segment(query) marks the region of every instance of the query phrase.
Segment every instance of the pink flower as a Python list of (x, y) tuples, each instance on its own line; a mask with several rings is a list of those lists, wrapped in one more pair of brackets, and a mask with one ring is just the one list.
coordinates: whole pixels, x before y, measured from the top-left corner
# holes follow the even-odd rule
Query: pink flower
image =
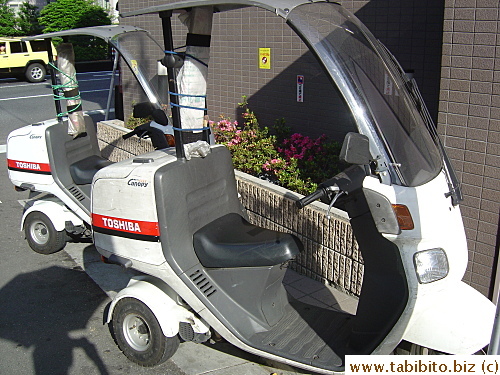
[(242, 142), (242, 138), (238, 136), (237, 136), (232, 139), (232, 140), (227, 143), (228, 146), (231, 146), (239, 144)]

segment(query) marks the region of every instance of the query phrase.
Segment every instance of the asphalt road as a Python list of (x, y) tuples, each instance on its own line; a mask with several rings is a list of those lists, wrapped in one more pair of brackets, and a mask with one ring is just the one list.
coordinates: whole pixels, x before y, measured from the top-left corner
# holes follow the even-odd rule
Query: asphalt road
[[(0, 83), (0, 144), (5, 144), (6, 137), (11, 130), (26, 124), (47, 120), (55, 117), (55, 109), (50, 80), (39, 83), (20, 82), (13, 78), (1, 78)], [(103, 71), (77, 74), (82, 100), (83, 111), (104, 110), (106, 106), (111, 76), (111, 71)]]
[[(140, 367), (127, 360), (115, 345), (107, 326), (103, 324), (104, 312), (110, 299), (64, 251), (48, 256), (36, 254), (29, 248), (19, 227), (22, 209), (17, 200), (27, 198), (27, 193), (17, 193), (8, 179), (5, 161), (0, 163), (0, 358), (0, 374), (35, 374), (39, 375), (74, 374), (184, 374), (171, 360), (158, 367), (150, 369)], [(0, 79), (0, 158), (5, 158), (5, 143), (9, 131), (27, 124), (53, 118), (55, 113), (49, 83), (31, 84), (10, 79)], [(84, 73), (78, 76), (85, 110), (98, 110), (105, 108), (110, 77), (110, 72)], [(90, 244), (69, 244), (84, 249)]]

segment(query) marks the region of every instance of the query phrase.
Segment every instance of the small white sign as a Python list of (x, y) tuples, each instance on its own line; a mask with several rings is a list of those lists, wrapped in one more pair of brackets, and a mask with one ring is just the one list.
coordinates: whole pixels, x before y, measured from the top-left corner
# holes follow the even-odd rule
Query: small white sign
[(389, 96), (393, 94), (393, 82), (392, 80), (387, 73), (385, 73), (384, 88), (384, 94)]
[(304, 90), (303, 85), (304, 87), (304, 76), (302, 75), (297, 75), (297, 102), (303, 102), (304, 100)]

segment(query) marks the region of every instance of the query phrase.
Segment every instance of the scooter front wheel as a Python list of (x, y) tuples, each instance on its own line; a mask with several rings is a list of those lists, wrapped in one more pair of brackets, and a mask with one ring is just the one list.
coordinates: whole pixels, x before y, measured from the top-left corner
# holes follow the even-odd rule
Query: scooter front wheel
[(66, 235), (65, 231), (57, 231), (54, 227), (51, 221), (44, 213), (35, 211), (28, 214), (25, 220), (24, 226), (26, 238), (31, 249), (38, 253), (47, 255), (57, 252), (63, 249), (66, 243)]
[(145, 367), (149, 367), (157, 365), (166, 361), (176, 352), (179, 346), (179, 339), (177, 335), (173, 337), (165, 337), (156, 318), (149, 308), (139, 300), (132, 298), (124, 298), (117, 303), (113, 311), (112, 327), (115, 339), (119, 347), (126, 357), (133, 362)]

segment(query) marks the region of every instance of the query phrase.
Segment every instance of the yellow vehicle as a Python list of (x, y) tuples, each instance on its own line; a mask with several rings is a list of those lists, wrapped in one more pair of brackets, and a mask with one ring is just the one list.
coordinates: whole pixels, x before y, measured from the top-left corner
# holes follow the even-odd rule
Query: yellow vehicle
[[(14, 38), (0, 37), (0, 73), (6, 73), (14, 76), (20, 79), (25, 79), (30, 82), (40, 82), (45, 80), (46, 72), (46, 67), (49, 61), (48, 56), (46, 42), (43, 40), (22, 41), (22, 38)], [(52, 44), (52, 52), (54, 56), (57, 54)]]

